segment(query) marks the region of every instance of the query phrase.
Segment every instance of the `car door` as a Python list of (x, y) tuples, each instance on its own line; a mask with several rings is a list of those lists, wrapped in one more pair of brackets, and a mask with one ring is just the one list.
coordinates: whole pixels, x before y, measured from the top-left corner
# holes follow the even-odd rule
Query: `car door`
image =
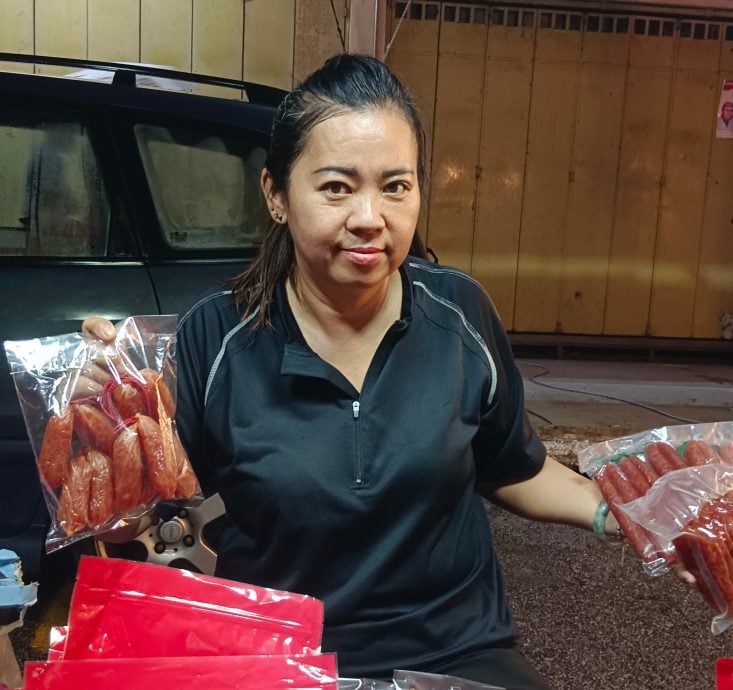
[(248, 128), (223, 127), (220, 123), (138, 111), (118, 117), (113, 124), (115, 141), (125, 162), (123, 169), (132, 176), (127, 182), (132, 195), (143, 249), (162, 313), (183, 313), (203, 292), (221, 285), (244, 269), (254, 255), (256, 239), (264, 230), (267, 214), (258, 183), (266, 155), (267, 137), (261, 132)]

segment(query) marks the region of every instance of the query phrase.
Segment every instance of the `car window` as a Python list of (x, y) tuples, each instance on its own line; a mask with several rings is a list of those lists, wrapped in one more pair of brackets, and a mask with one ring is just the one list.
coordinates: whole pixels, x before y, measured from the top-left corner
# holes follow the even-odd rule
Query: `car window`
[(0, 255), (38, 257), (101, 257), (106, 255), (109, 238), (110, 206), (86, 125), (82, 117), (66, 116), (61, 119), (54, 115), (0, 106)]
[(133, 128), (158, 218), (165, 240), (172, 248), (180, 250), (201, 250), (251, 248), (263, 230), (266, 217), (259, 185), (260, 175), (267, 151), (260, 146), (209, 134), (203, 135), (181, 129), (143, 124), (138, 124)]

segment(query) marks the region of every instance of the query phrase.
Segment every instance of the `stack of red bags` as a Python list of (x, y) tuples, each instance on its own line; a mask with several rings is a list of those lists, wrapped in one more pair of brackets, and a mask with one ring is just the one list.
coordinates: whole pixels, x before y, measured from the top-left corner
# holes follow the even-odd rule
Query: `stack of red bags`
[(306, 690), (337, 690), (336, 656), (320, 653), (323, 618), (323, 603), (312, 597), (260, 587), (166, 567), (121, 560), (85, 557), (80, 564), (70, 606), (68, 627), (53, 629), (48, 661), (26, 663), (24, 690), (128, 690), (160, 690), (161, 683), (190, 690), (278, 690), (285, 687)]

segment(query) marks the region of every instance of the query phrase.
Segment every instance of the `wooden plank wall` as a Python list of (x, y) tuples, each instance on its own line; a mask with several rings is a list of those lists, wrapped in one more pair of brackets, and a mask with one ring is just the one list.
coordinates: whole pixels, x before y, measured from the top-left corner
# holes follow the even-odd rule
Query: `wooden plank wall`
[[(417, 106), (430, 152), (433, 139), (433, 118), (435, 109), (438, 53), (439, 21), (407, 21), (401, 26), (398, 41), (390, 48), (389, 62), (393, 70), (405, 77)], [(421, 212), (417, 230), (425, 241), (427, 232), (427, 221), (430, 198), (430, 185), (427, 189), (421, 190), (422, 200)], [(440, 2), (425, 3), (424, 10), (437, 16), (440, 10)], [(431, 174), (431, 156), (428, 154), (426, 162), (427, 172)], [(403, 46), (410, 46), (407, 50)]]
[[(119, 60), (167, 65), (182, 70), (248, 80), (287, 89), (331, 55), (342, 50), (347, 43), (347, 0), (322, 0), (170, 0), (0, 0), (0, 51), (102, 60)], [(45, 73), (58, 73), (63, 70), (44, 68)], [(343, 45), (336, 23), (344, 39)]]
[(515, 332), (720, 339), (720, 316), (733, 312), (733, 140), (714, 138), (716, 110), (723, 78), (733, 79), (733, 16), (707, 20), (694, 17), (610, 14), (576, 7), (486, 6), (457, 2), (413, 1), (395, 37), (404, 2), (389, 0), (387, 39), (394, 39), (387, 61), (415, 94), (426, 116), (431, 152), (431, 178), (421, 232), (441, 261), (468, 270), (488, 288), (508, 329)]

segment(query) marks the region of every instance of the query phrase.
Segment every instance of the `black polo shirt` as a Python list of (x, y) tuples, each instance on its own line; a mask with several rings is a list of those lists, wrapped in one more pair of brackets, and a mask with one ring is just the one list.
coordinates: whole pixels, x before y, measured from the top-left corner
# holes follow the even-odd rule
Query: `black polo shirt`
[(220, 538), (218, 576), (311, 595), (325, 601), (324, 651), (337, 651), (341, 676), (389, 678), (395, 668), (426, 669), (465, 653), (512, 640), (514, 631), (484, 505), (475, 488), (478, 482), (509, 482), (531, 476), (540, 470), (546, 451), (525, 417), (522, 383), (505, 333), (488, 296), (479, 284), (462, 272), (411, 258), (402, 267), (403, 300), (401, 317), (388, 331), (369, 368), (361, 392), (306, 345), (281, 288), (277, 291), (272, 328), (254, 332), (233, 306), (229, 292), (211, 293), (196, 304), (181, 320), (178, 341), (178, 427), (202, 483), (221, 493), (231, 522)]

